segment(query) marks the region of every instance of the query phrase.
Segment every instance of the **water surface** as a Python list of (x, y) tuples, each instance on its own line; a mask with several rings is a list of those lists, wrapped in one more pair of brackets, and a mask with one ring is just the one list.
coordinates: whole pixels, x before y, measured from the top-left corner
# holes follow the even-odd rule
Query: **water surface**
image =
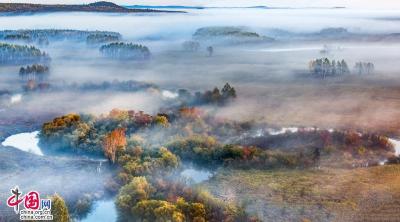
[(43, 153), (40, 148), (38, 144), (39, 143), (39, 139), (38, 137), (39, 131), (33, 131), (35, 132), (30, 132), (15, 134), (6, 138), (2, 144), (4, 146), (11, 146), (23, 151), (32, 153), (38, 155), (43, 156)]
[(113, 199), (111, 200), (104, 200), (96, 202), (93, 211), (84, 219), (80, 221), (84, 222), (103, 222), (101, 221), (108, 222), (113, 222), (117, 220), (117, 213), (114, 200)]

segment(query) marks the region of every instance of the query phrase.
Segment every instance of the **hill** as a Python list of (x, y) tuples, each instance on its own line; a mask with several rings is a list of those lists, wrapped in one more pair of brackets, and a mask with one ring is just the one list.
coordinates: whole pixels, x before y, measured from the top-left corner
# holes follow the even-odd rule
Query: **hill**
[(92, 3), (85, 5), (76, 5), (54, 4), (45, 4), (11, 3), (0, 3), (0, 13), (18, 14), (27, 13), (39, 13), (62, 12), (93, 12), (116, 13), (130, 13), (153, 12), (179, 12), (177, 11), (165, 11), (149, 9), (131, 9), (120, 6), (111, 2), (101, 1), (99, 2)]

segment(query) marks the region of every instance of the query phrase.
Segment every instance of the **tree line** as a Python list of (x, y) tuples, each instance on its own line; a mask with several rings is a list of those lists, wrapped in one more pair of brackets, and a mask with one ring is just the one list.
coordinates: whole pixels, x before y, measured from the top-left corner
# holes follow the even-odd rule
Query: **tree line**
[(21, 41), (27, 43), (36, 43), (40, 45), (48, 45), (50, 41), (61, 41), (65, 40), (72, 41), (85, 41), (89, 44), (96, 43), (105, 43), (111, 41), (117, 41), (121, 39), (121, 34), (117, 32), (101, 31), (88, 31), (65, 29), (25, 29), (21, 30), (6, 30), (0, 31), (0, 39), (8, 41)]
[(91, 34), (87, 36), (86, 41), (87, 44), (89, 45), (102, 44), (112, 42), (116, 42), (120, 40), (121, 39), (120, 35), (103, 33), (94, 33), (96, 34)]
[(216, 87), (212, 90), (208, 90), (204, 92), (197, 92), (193, 94), (188, 91), (189, 90), (183, 89), (178, 90), (178, 98), (184, 106), (185, 105), (191, 106), (200, 105), (212, 104), (219, 105), (223, 105), (231, 101), (237, 97), (236, 91), (234, 87), (233, 87), (228, 83), (227, 83), (222, 87), (221, 91), (218, 87)]
[(36, 80), (40, 82), (44, 80), (49, 74), (49, 67), (45, 65), (39, 64), (34, 64), (30, 66), (29, 65), (25, 67), (21, 67), (19, 71), (19, 75), (21, 79), (25, 81), (28, 80)]
[(151, 54), (149, 49), (145, 46), (137, 44), (129, 43), (118, 42), (114, 42), (106, 45), (101, 46), (99, 50), (102, 54), (103, 55), (110, 58), (119, 59), (145, 60), (149, 59)]
[[(333, 60), (332, 61), (327, 58), (321, 58), (319, 59), (311, 60), (309, 63), (309, 70), (312, 76), (319, 78), (336, 77), (350, 74), (352, 73), (346, 61), (344, 60), (337, 61)], [(374, 64), (370, 62), (357, 62), (354, 67), (354, 73), (361, 75), (364, 74), (372, 74), (374, 71)]]
[(50, 61), (50, 58), (48, 54), (33, 46), (21, 45), (17, 45), (4, 43), (0, 43), (0, 64), (14, 64), (12, 65), (21, 64), (42, 63), (46, 63)]

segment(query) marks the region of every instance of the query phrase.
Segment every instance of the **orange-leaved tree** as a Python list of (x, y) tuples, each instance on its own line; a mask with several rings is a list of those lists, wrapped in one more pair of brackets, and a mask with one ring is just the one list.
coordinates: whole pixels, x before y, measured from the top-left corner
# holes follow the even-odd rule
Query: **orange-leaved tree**
[(124, 128), (118, 128), (109, 133), (104, 137), (103, 144), (103, 148), (105, 156), (114, 163), (115, 161), (116, 153), (118, 149), (124, 150), (127, 144), (126, 136), (125, 133), (126, 129)]

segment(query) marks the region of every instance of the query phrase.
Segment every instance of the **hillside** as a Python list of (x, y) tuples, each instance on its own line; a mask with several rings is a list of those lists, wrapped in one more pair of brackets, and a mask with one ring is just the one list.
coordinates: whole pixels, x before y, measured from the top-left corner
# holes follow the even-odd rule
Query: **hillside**
[(0, 3), (0, 13), (22, 14), (23, 13), (38, 13), (61, 12), (93, 12), (116, 13), (129, 13), (152, 12), (179, 12), (177, 11), (166, 11), (147, 9), (130, 9), (117, 5), (113, 3), (104, 1), (99, 1), (101, 2), (97, 2), (85, 5), (75, 5), (53, 4), (54, 5), (48, 4), (36, 4), (14, 3)]

